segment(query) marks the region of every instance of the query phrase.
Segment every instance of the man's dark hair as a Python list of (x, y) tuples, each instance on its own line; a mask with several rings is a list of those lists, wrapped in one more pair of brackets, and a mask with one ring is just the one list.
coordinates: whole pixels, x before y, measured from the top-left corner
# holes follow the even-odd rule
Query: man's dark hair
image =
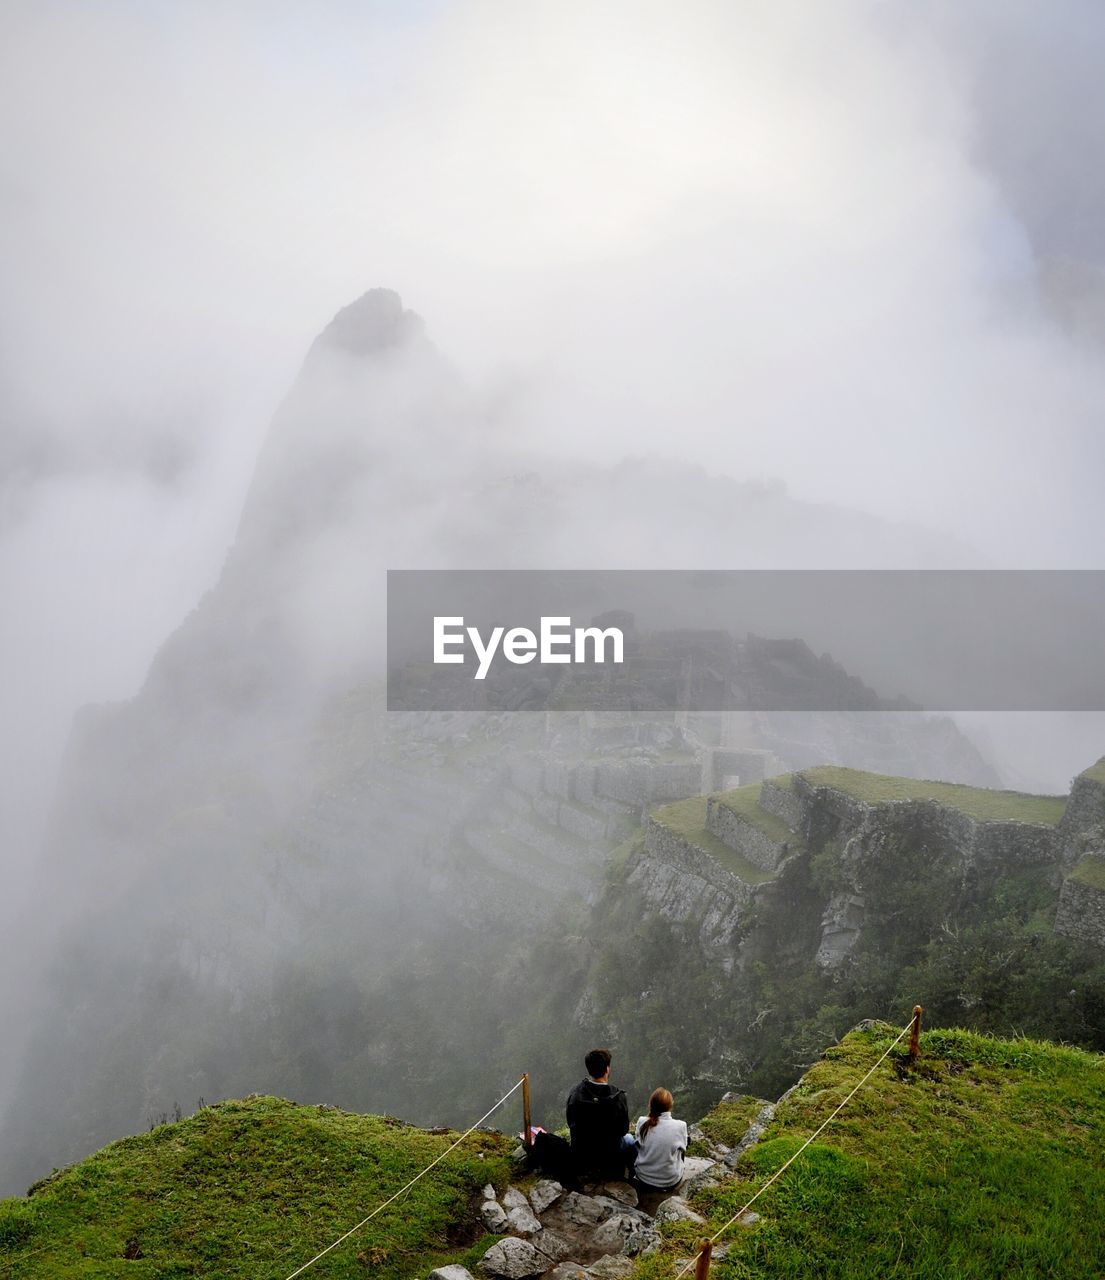
[(610, 1051), (606, 1049), (600, 1048), (589, 1051), (585, 1058), (585, 1066), (590, 1078), (596, 1079), (604, 1075), (609, 1068), (612, 1058)]

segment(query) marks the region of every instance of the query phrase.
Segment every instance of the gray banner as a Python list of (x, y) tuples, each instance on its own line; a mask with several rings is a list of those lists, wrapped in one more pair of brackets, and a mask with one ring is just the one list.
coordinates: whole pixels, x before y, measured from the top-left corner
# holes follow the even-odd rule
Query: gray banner
[(1105, 571), (602, 571), (391, 571), (388, 575), (388, 705), (391, 710), (540, 709), (628, 711), (721, 710), (1105, 710)]

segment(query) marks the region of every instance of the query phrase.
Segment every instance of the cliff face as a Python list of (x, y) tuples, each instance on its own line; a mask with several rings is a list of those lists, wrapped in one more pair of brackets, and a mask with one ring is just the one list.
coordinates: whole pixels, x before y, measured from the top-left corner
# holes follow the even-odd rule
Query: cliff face
[(882, 881), (899, 850), (930, 875), (938, 871), (969, 891), (1021, 870), (1040, 873), (1058, 883), (1065, 842), (1076, 828), (1060, 797), (1037, 797), (897, 779), (832, 767), (800, 772), (694, 802), (659, 809), (648, 819), (642, 847), (632, 856), (626, 878), (655, 912), (682, 923), (698, 923), (704, 948), (718, 953), (727, 971), (740, 961), (737, 925), (757, 896), (770, 896), (772, 884), (788, 860), (818, 855), (830, 870), (820, 902), (821, 935), (814, 958), (817, 965), (833, 969), (844, 962), (864, 929), (868, 886), (874, 877)]
[[(1084, 783), (1074, 813), (1069, 797), (1037, 796), (819, 767), (654, 809), (583, 934), (591, 949), (576, 977), (575, 1019), (583, 1038), (601, 1035), (620, 1046), (621, 1056), (652, 1073), (704, 1106), (724, 1084), (768, 1096), (793, 1080), (795, 1070), (864, 1005), (924, 1003), (940, 1021), (1052, 1034), (1102, 1048), (1100, 1011), (1105, 1008), (1104, 862), (1088, 855), (1066, 876), (1066, 850), (1097, 813)], [(647, 1041), (652, 1009), (678, 1053), (665, 1057)]]
[(1056, 920), (1056, 931), (1071, 938), (1105, 948), (1105, 757), (1075, 779), (1068, 805), (1059, 829), (1064, 861), (1069, 869), (1062, 888)]

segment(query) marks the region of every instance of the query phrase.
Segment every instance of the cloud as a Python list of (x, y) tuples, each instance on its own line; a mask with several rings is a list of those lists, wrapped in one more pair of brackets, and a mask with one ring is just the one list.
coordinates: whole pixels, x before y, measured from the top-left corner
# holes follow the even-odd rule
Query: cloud
[[(5, 604), (27, 626), (5, 651), (7, 663), (53, 661), (35, 648), (45, 598), (68, 601), (72, 629), (89, 640), (67, 652), (66, 705), (137, 688), (157, 639), (216, 576), (263, 433), (312, 337), (339, 307), (373, 283), (395, 286), (488, 406), (466, 429), (557, 460), (679, 457), (735, 477), (780, 477), (794, 495), (922, 523), (974, 544), (992, 564), (1096, 564), (1102, 540), (1100, 421), (1105, 385), (1100, 368), (1040, 282), (1040, 268), (1062, 253), (1077, 293), (1101, 259), (1097, 65), (1103, 22), (1092, 3), (955, 5), (762, 3), (360, 5), (333, 0), (305, 15), (291, 6), (42, 3), (7, 7), (0, 22), (0, 107), (10, 124), (0, 165), (0, 402)], [(126, 669), (86, 658), (93, 652), (127, 653)], [(27, 689), (53, 687), (51, 670), (39, 665)]]

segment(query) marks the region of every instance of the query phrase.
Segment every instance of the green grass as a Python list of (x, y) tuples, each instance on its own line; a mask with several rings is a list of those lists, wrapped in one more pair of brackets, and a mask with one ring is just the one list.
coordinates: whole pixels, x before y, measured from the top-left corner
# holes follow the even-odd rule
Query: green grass
[(1067, 802), (1067, 796), (1042, 796), (1010, 791), (994, 790), (938, 781), (927, 781), (882, 775), (834, 766), (823, 766), (802, 771), (802, 776), (812, 785), (841, 791), (867, 804), (877, 804), (916, 800), (931, 800), (979, 821), (1009, 821), (1052, 826), (1061, 818)]
[(1090, 780), (1105, 785), (1105, 757), (1102, 757), (1093, 765), (1082, 772), (1079, 777)]
[(754, 885), (764, 883), (774, 878), (772, 874), (763, 870), (726, 845), (706, 829), (707, 796), (693, 797), (657, 808), (650, 813), (652, 817), (682, 839), (700, 848), (748, 884)]
[(1094, 856), (1090, 855), (1081, 859), (1071, 872), (1071, 878), (1096, 889), (1105, 890), (1105, 857)]
[[(443, 1151), (458, 1135), (434, 1135), (385, 1118), (303, 1106), (269, 1096), (207, 1107), (189, 1119), (111, 1144), (95, 1155), (37, 1185), (28, 1198), (0, 1200), (0, 1275), (5, 1279), (85, 1277), (184, 1278), (254, 1277), (280, 1280), (346, 1231)], [(437, 1260), (475, 1252), (481, 1235), (470, 1204), (487, 1181), (503, 1187), (508, 1179), (510, 1142), (493, 1134), (475, 1133), (393, 1206), (310, 1270), (310, 1277), (404, 1277), (426, 1273)]]
[(745, 1095), (731, 1101), (719, 1103), (699, 1124), (709, 1140), (733, 1148), (739, 1143), (760, 1111), (766, 1104), (764, 1099)]
[(756, 783), (716, 794), (713, 798), (716, 802), (757, 826), (768, 838), (778, 843), (794, 842), (795, 834), (781, 819), (759, 807), (761, 783)]
[[(1105, 1057), (1037, 1041), (993, 1039), (958, 1030), (935, 1030), (922, 1035), (922, 1056), (912, 1067), (899, 1047), (829, 1127), (755, 1203), (761, 1222), (729, 1231), (730, 1252), (710, 1273), (722, 1280), (883, 1280), (894, 1275), (919, 1280), (1099, 1280), (1105, 1272), (1105, 1166)], [(694, 1200), (715, 1233), (818, 1126), (886, 1048), (897, 1031), (882, 1026), (849, 1035), (806, 1075), (798, 1090), (780, 1107), (764, 1141), (741, 1158), (736, 1179), (700, 1193)], [(661, 1254), (637, 1265), (640, 1279), (672, 1276), (674, 1258), (689, 1256), (702, 1228), (670, 1228)]]

